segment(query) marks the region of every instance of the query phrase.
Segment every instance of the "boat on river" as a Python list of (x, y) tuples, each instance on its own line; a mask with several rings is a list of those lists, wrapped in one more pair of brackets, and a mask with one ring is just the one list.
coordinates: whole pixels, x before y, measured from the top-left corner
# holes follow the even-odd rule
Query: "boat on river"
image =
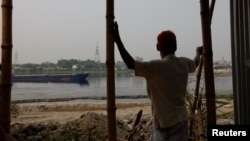
[(63, 74), (49, 75), (43, 74), (45, 75), (13, 75), (12, 78), (12, 82), (22, 82), (43, 83), (81, 83), (79, 84), (87, 83), (86, 77), (87, 78), (89, 74), (90, 73), (81, 73), (79, 74)]

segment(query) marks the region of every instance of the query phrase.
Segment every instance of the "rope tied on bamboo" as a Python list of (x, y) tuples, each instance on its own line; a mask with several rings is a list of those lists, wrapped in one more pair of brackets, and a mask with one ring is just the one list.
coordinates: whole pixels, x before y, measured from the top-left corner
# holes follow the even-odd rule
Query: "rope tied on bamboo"
[(115, 16), (111, 15), (106, 15), (106, 18), (115, 18)]
[(7, 87), (8, 88), (12, 86), (12, 83), (1, 83), (0, 86), (2, 88), (6, 88)]
[(108, 107), (107, 110), (108, 111), (116, 111), (117, 108), (116, 107), (112, 108)]
[(13, 6), (9, 4), (2, 4), (1, 7), (4, 8), (11, 8), (12, 10)]
[(6, 49), (13, 48), (13, 45), (11, 44), (2, 44), (1, 47), (2, 49)]
[(113, 61), (108, 61), (107, 59), (106, 64), (107, 66), (114, 65), (116, 63)]

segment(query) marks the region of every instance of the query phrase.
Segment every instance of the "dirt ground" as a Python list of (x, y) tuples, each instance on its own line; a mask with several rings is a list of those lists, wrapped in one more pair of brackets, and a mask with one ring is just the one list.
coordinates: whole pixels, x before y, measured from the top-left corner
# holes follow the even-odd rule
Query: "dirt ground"
[[(107, 108), (106, 101), (94, 101), (90, 102), (84, 101), (71, 101), (67, 102), (48, 102), (32, 103), (14, 104), (12, 105), (11, 122), (11, 135), (20, 141), (54, 141), (73, 140), (78, 141), (91, 140), (106, 141), (108, 138), (108, 133)], [(149, 137), (149, 132), (151, 124), (151, 110), (149, 100), (134, 102), (120, 102), (116, 104), (116, 111), (117, 139), (122, 141), (127, 140), (147, 140)], [(233, 111), (233, 101), (221, 100), (217, 104), (217, 114), (219, 115), (216, 122), (223, 124), (233, 124), (233, 119), (232, 115)], [(137, 117), (140, 117), (140, 121), (137, 126), (134, 126)], [(143, 111), (141, 117), (137, 116), (139, 111)]]
[[(64, 124), (70, 121), (76, 120), (77, 119), (81, 117), (81, 115), (85, 114), (89, 112), (92, 112), (100, 114), (107, 115), (107, 105), (105, 101), (93, 102), (69, 101), (71, 102), (53, 102), (47, 103), (49, 102), (33, 103), (19, 104), (15, 105), (16, 107), (16, 112), (12, 112), (12, 118), (11, 123), (14, 124), (18, 123), (27, 124), (41, 122), (57, 121), (61, 124)], [(143, 115), (147, 115), (151, 114), (150, 107), (150, 103), (147, 101), (142, 102), (117, 103), (116, 106), (116, 117), (122, 119), (129, 116), (135, 116), (139, 110), (143, 110)]]
[[(40, 140), (74, 140), (107, 140), (108, 136), (107, 107), (106, 101), (97, 101), (93, 102), (81, 101), (71, 101), (67, 102), (48, 102), (32, 103), (16, 104), (12, 105), (11, 134), (20, 141), (35, 140), (35, 139)], [(116, 104), (116, 109), (117, 137), (119, 140), (123, 140), (129, 137), (130, 132), (132, 132), (133, 128), (133, 122), (136, 118), (139, 111), (142, 110), (142, 114), (141, 119), (147, 119), (150, 124), (151, 117), (150, 104), (148, 100), (137, 102), (120, 102)]]

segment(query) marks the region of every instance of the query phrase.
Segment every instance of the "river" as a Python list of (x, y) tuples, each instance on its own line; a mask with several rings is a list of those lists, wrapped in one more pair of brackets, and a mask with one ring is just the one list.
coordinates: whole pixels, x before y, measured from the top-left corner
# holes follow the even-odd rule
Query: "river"
[[(12, 101), (16, 101), (34, 99), (48, 99), (69, 98), (73, 98), (86, 97), (84, 98), (93, 97), (100, 97), (105, 98), (107, 94), (106, 93), (106, 77), (90, 77), (86, 79), (88, 80), (88, 84), (81, 84), (83, 85), (78, 84), (56, 83), (13, 83), (11, 94), (12, 92), (11, 99)], [(132, 77), (115, 77), (115, 92), (116, 96), (120, 97), (125, 96), (147, 96), (146, 89), (146, 83), (144, 78), (131, 76)], [(215, 89), (216, 93), (221, 94), (232, 94), (232, 76), (230, 75), (215, 76)], [(189, 80), (188, 89), (189, 93), (194, 93), (196, 76), (189, 76)], [(204, 81), (205, 80), (201, 79), (200, 87), (204, 89)]]

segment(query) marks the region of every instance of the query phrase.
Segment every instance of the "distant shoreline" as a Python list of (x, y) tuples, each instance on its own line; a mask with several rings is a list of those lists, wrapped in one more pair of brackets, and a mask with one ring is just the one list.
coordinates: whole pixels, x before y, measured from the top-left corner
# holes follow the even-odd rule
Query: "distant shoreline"
[[(40, 99), (32, 99), (16, 100), (12, 101), (12, 104), (29, 103), (47, 102), (59, 102), (74, 101), (78, 100), (83, 101), (96, 101), (94, 102), (101, 101), (106, 101), (107, 99), (107, 97), (101, 97), (103, 96), (97, 97), (93, 97), (87, 96), (89, 97), (80, 97), (62, 98), (58, 98)], [(143, 100), (148, 99), (148, 96), (146, 95), (132, 95), (134, 96), (128, 95), (130, 96), (116, 96), (116, 101), (130, 102), (134, 100)], [(228, 93), (229, 94), (224, 94), (216, 95), (216, 98), (220, 98), (233, 99), (233, 95)]]
[[(13, 104), (24, 103), (28, 103), (45, 102), (57, 102), (62, 101), (60, 102), (66, 101), (83, 100), (91, 100), (100, 101), (107, 100), (107, 97), (99, 96), (100, 97), (95, 96), (97, 97), (86, 96), (88, 97), (79, 97), (63, 98), (57, 98), (41, 99), (31, 99), (17, 100), (13, 100), (12, 102)], [(149, 98), (145, 95), (135, 95), (133, 96), (130, 95), (126, 96), (116, 96), (117, 101), (119, 99), (129, 100), (136, 99), (142, 99)]]

